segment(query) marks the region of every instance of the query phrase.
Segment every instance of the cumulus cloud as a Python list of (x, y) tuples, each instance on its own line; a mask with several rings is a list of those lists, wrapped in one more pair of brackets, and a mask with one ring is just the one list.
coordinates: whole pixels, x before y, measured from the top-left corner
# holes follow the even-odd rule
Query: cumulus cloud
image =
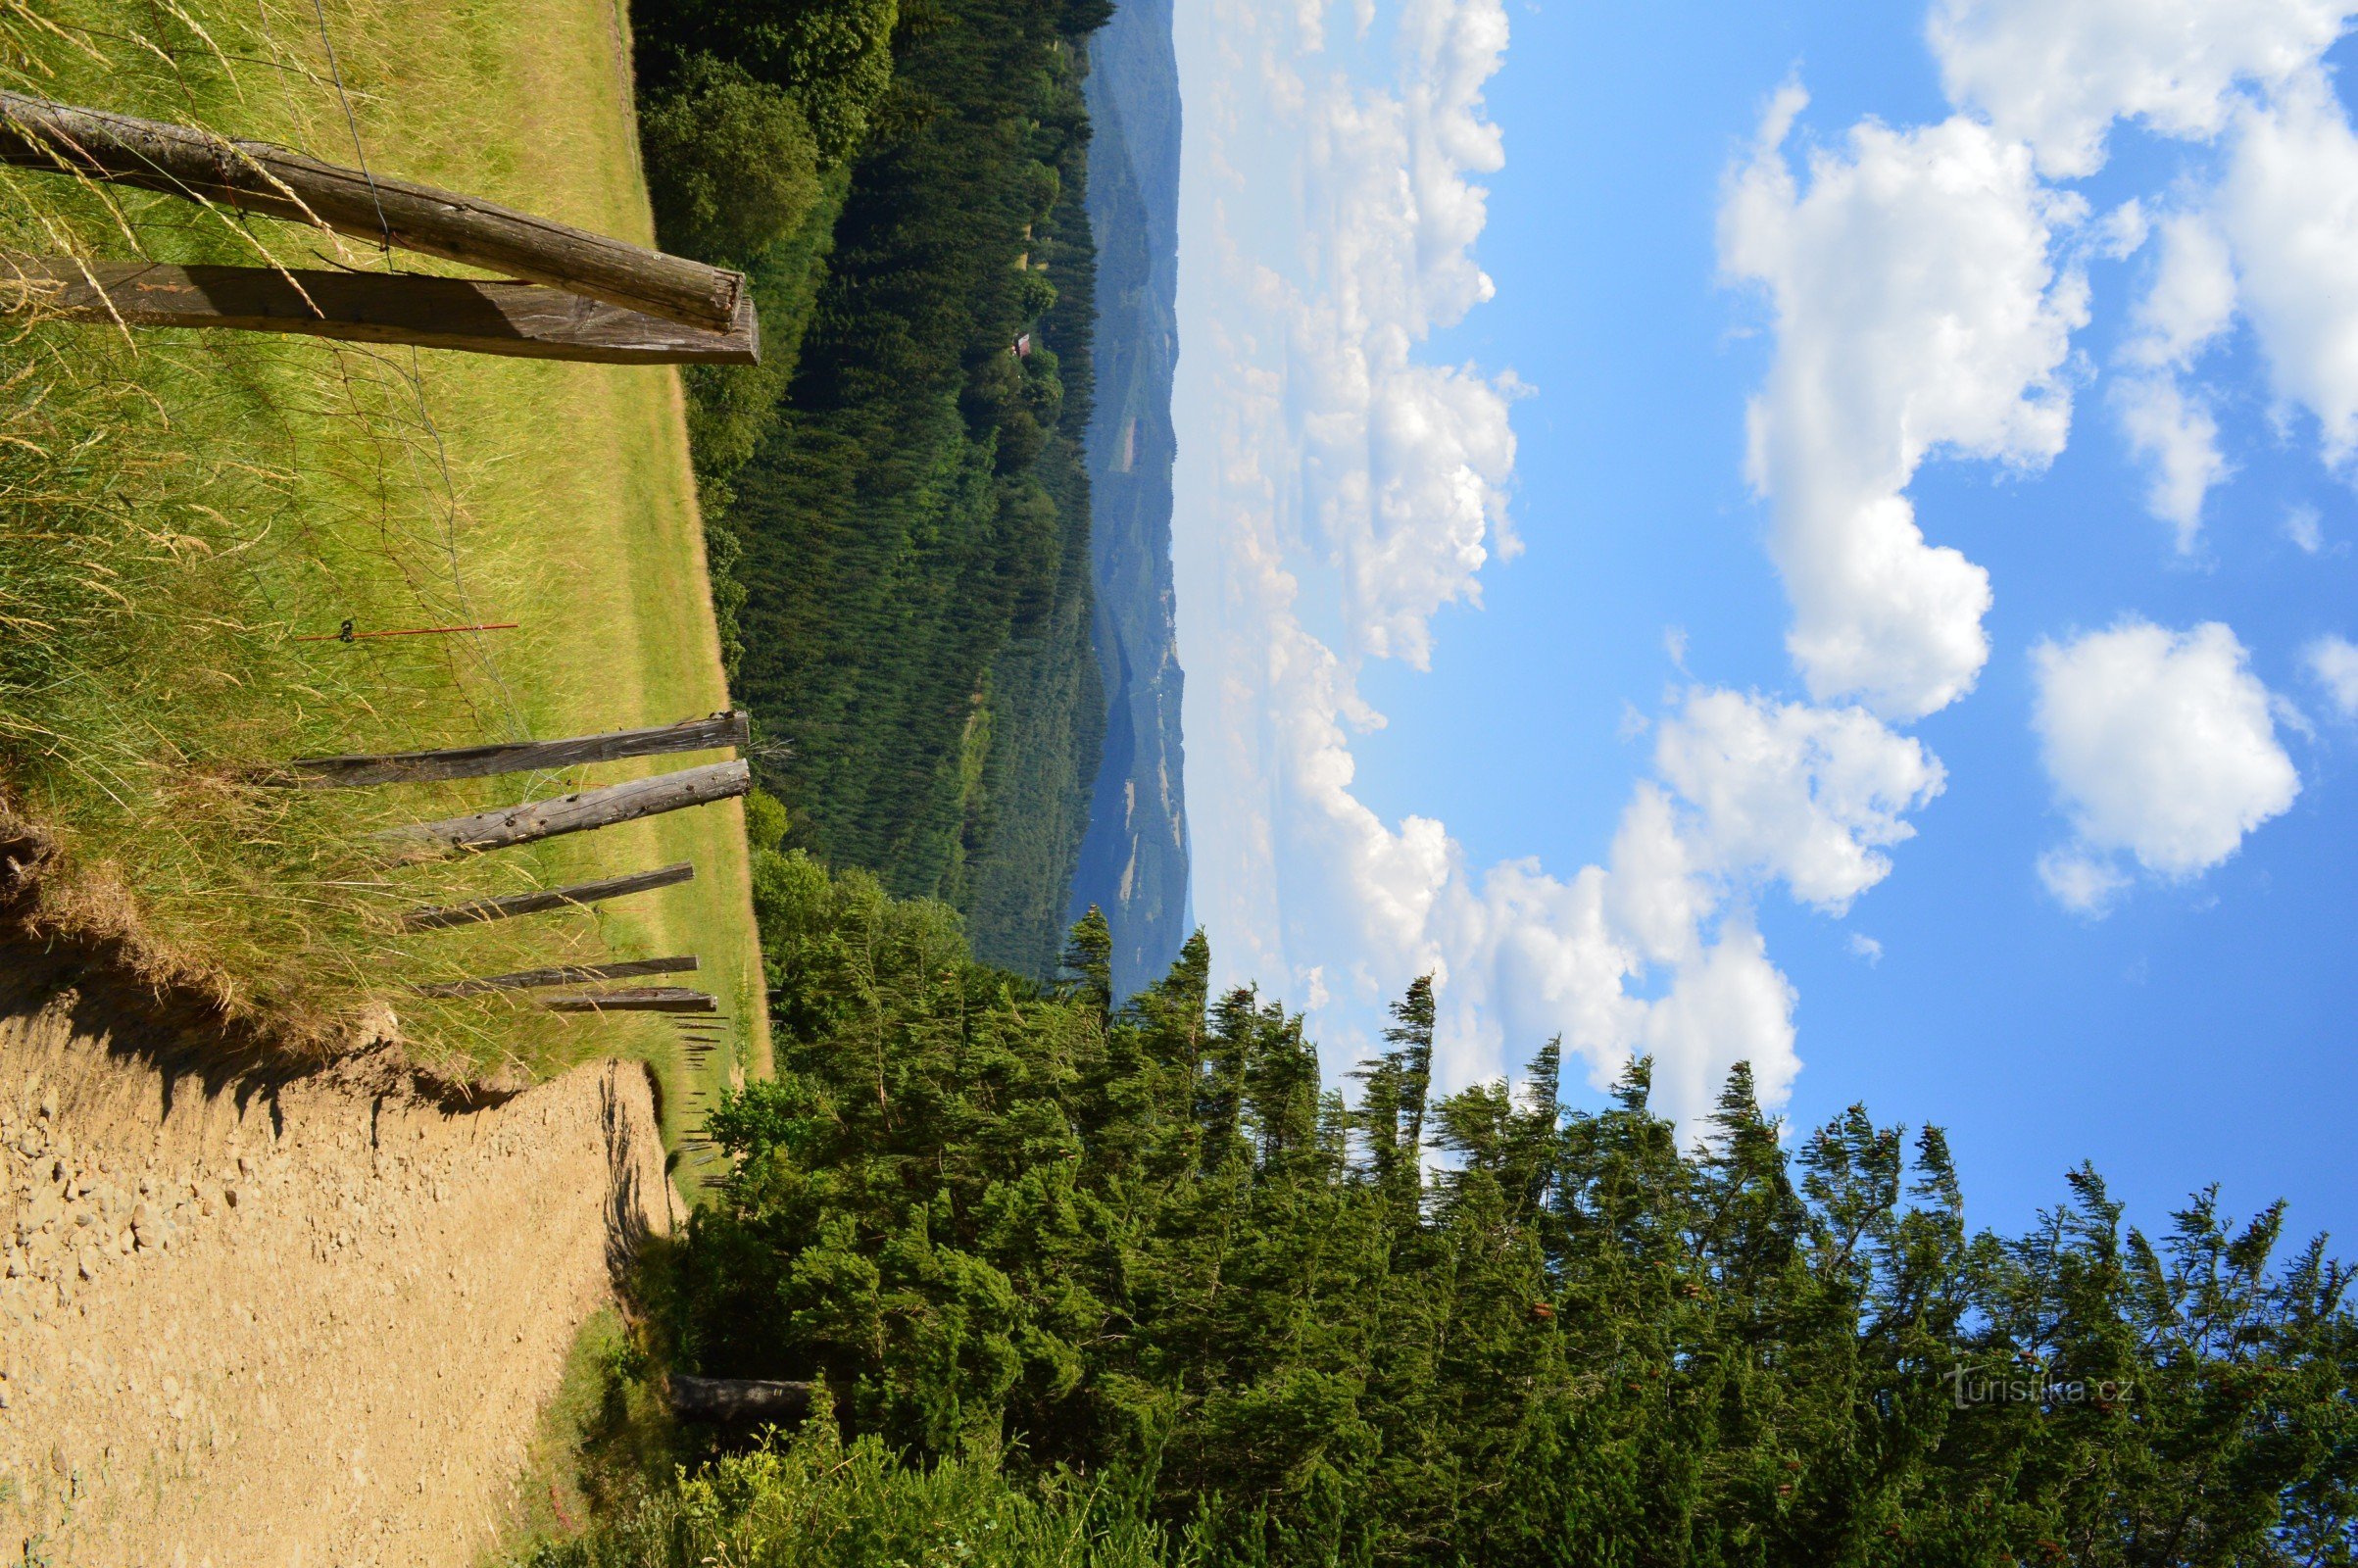
[(2163, 219), (2156, 227), (2161, 241), (2159, 262), (2151, 283), (2133, 311), (2133, 333), (2124, 354), (2131, 364), (2152, 368), (2185, 368), (2231, 325), (2236, 306), (2235, 274), (2225, 239), (2204, 214), (2180, 212)]
[(1904, 818), (1943, 789), (1944, 770), (1918, 741), (1894, 734), (1862, 710), (1771, 703), (1730, 691), (1696, 689), (1689, 694), (1682, 713), (1662, 724), (1655, 760), (1661, 778), (1694, 805), (1698, 824), (1691, 836), (1712, 868), (1724, 873), (1768, 875), (1784, 881), (1798, 899), (1837, 915), (1891, 871), (1890, 859), (1880, 851), (1914, 835)]
[(1482, 91), (1507, 41), (1498, 0), (1410, 0), (1400, 13), (1390, 83), (1355, 82), (1326, 54), (1322, 6), (1278, 10), (1222, 0), (1198, 21), (1217, 62), (1190, 106), (1205, 141), (1198, 221), (1215, 276), (1209, 297), (1183, 303), (1198, 344), (1181, 366), (1183, 403), (1204, 420), (1187, 434), (1208, 461), (1180, 468), (1180, 620), (1188, 665), (1190, 762), (1215, 782), (1194, 791), (1195, 905), (1212, 931), (1224, 980), (1253, 978), (1318, 999), (1329, 1045), (1345, 1054), (1368, 1039), (1353, 1023), (1421, 969), (1445, 968), (1437, 905), (1464, 876), (1443, 825), (1419, 816), (1389, 826), (1356, 800), (1351, 738), (1385, 722), (1357, 694), (1359, 661), (1389, 656), (1423, 664), (1440, 607), (1478, 599), (1478, 572), (1510, 542), (1503, 509), (1514, 457), (1509, 377), (1421, 362), (1419, 345), (1493, 293), (1470, 249), (1486, 216), (1479, 176), (1500, 166), (1499, 137), (1482, 117)]
[(2358, 717), (2358, 646), (2338, 634), (2328, 634), (2312, 641), (2304, 650), (2303, 659), (2308, 671), (2342, 718)]
[(2233, 247), (2242, 283), (2244, 308), (2263, 350), (2277, 396), (2312, 412), (2328, 463), (2347, 469), (2358, 456), (2358, 139), (2323, 73), (2312, 71), (2292, 80), (2273, 102), (2239, 109), (2228, 168), (2217, 197), (2218, 219)]
[(1317, 797), (1340, 853), (1330, 864), (1353, 868), (1337, 904), (1354, 914), (1353, 945), (1386, 958), (1389, 973), (1425, 968), (1441, 977), (1443, 1077), (1453, 1082), (1495, 1070), (1506, 1052), (1556, 1034), (1601, 1085), (1638, 1053), (1653, 1054), (1661, 1106), (1688, 1124), (1706, 1113), (1732, 1063), (1749, 1059), (1765, 1102), (1780, 1103), (1800, 1064), (1794, 1048), (1793, 988), (1771, 960), (1747, 910), (1753, 898), (1780, 886), (1803, 902), (1838, 910), (1890, 873), (1882, 850), (1913, 833), (1900, 815), (1931, 801), (1945, 780), (1939, 760), (1856, 708), (1830, 710), (1699, 686), (1659, 725), (1656, 779), (1640, 782), (1624, 811), (1605, 862), (1560, 880), (1530, 860), (1508, 861), (1477, 875), (1440, 824), (1414, 816), (1390, 829), (1344, 788)]
[(2146, 501), (2152, 514), (2174, 526), (2178, 551), (2190, 554), (2198, 536), (2205, 497), (2231, 470), (2220, 449), (2218, 426), (2206, 396), (2188, 385), (2186, 375), (2198, 356), (2230, 328), (2236, 307), (2235, 279), (2226, 240), (2203, 214), (2180, 212), (2159, 223), (2160, 257), (2151, 284), (2133, 312), (2132, 332), (2121, 355), (2131, 373), (2114, 387), (2114, 403), (2133, 451), (2153, 469)]
[(2162, 267), (2138, 313), (2112, 400), (2134, 453), (2149, 466), (2148, 509), (2174, 526), (2181, 551), (2193, 548), (2205, 495), (2230, 473), (2209, 395), (2189, 376), (2194, 360), (2240, 309), (2253, 327), (2278, 400), (2314, 415), (2327, 463), (2347, 471), (2358, 460), (2358, 142), (2321, 60), (2358, 15), (2351, 0), (1937, 0), (1928, 28), (1952, 102), (1985, 118), (1995, 136), (2028, 143), (2048, 178), (2084, 177), (2103, 166), (2109, 126), (2129, 119), (2169, 136), (2227, 145), (2217, 187), (2196, 193), (2204, 208), (2164, 220)]
[(2116, 411), (2133, 454), (2152, 468), (2145, 499), (2149, 514), (2172, 526), (2178, 553), (2191, 554), (2199, 537), (2203, 506), (2209, 492), (2232, 471), (2220, 449), (2218, 424), (2205, 399), (2167, 373), (2135, 376), (2117, 384), (2113, 395)]
[(2060, 644), (2043, 640), (2032, 653), (2037, 688), (2034, 721), (2055, 796), (2075, 828), (2076, 842), (2039, 867), (2049, 889), (2070, 907), (2094, 909), (2118, 888), (2110, 856), (2126, 854), (2147, 870), (2174, 879), (2189, 878), (2226, 860), (2252, 829), (2288, 808), (2299, 790), (2298, 775), (2276, 736), (2271, 693), (2248, 669), (2245, 650), (2228, 626), (2212, 621), (2182, 633), (2135, 619)]
[(1690, 1137), (1737, 1061), (1750, 1062), (1757, 1096), (1763, 1105), (1783, 1105), (1801, 1064), (1794, 1049), (1793, 1009), (1797, 997), (1790, 982), (1768, 959), (1763, 939), (1747, 920), (1730, 919), (1709, 948), (1679, 972), (1670, 992), (1648, 1009), (1643, 1045), (1654, 1060), (1656, 1090), (1677, 1111)]
[(2115, 119), (2137, 119), (2163, 135), (2209, 140), (2225, 127), (2231, 88), (2239, 80), (2274, 88), (2313, 66), (2358, 11), (2341, 0), (1937, 0), (1927, 28), (1951, 101), (1981, 111), (2000, 136), (2032, 144), (2042, 172), (2055, 178), (2090, 175), (2104, 163), (2107, 132)]
[(1749, 408), (1751, 478), (1773, 507), (1772, 550), (1795, 611), (1788, 647), (1816, 698), (1855, 697), (1883, 717), (1915, 718), (1942, 708), (1972, 688), (1990, 652), (1982, 620), (1991, 602), (1988, 573), (1952, 548), (1928, 544), (1903, 490), (1926, 456), (1940, 451), (2036, 469), (2061, 452), (2069, 432), (2070, 397), (2063, 373), (2071, 333), (2088, 320), (2086, 281), (2054, 261), (2056, 233), (2085, 218), (2085, 205), (2039, 182), (2028, 150), (1965, 117), (1903, 131), (1866, 121), (1840, 147), (1812, 154), (1804, 185), (1783, 150), (1806, 95), (1790, 86), (1771, 105), (1752, 156), (1731, 176), (1720, 216), (1721, 266), (1732, 278), (1761, 284), (1775, 309), (1776, 352), (1766, 387)]
[(1483, 118), (1483, 88), (1501, 64), (1509, 29), (1498, 0), (1411, 0), (1400, 18), (1400, 79), (1394, 88), (1366, 88), (1338, 74), (1311, 78), (1301, 96), (1302, 204), (1316, 220), (1304, 227), (1301, 272), (1282, 282), (1289, 390), (1297, 410), (1311, 519), (1342, 567), (1343, 610), (1355, 653), (1428, 666), (1432, 617), (1447, 604), (1479, 602), (1479, 573), (1494, 552), (1513, 553), (1505, 494), (1515, 453), (1507, 406), (1520, 388), (1511, 376), (1414, 361), (1416, 345), (1493, 296), (1495, 286), (1470, 250), (1487, 219), (1487, 192), (1475, 179), (1503, 166), (1499, 131)]

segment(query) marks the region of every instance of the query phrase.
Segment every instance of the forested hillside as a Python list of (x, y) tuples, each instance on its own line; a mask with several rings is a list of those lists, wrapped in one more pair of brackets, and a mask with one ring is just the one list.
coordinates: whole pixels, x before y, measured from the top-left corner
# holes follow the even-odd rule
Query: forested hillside
[(1087, 96), (1093, 126), (1089, 209), (1099, 250), (1097, 333), (1100, 399), (1088, 445), (1096, 600), (1094, 642), (1107, 691), (1106, 736), (1069, 907), (1074, 921), (1095, 906), (1109, 921), (1113, 987), (1126, 998), (1157, 978), (1177, 956), (1190, 923), (1181, 712), (1182, 675), (1177, 657), (1171, 537), (1176, 438), (1170, 409), (1178, 347), (1176, 309), (1181, 109), (1169, 0), (1128, 0), (1092, 41)]
[(1052, 972), (1103, 732), (1102, 688), (1089, 644), (1088, 490), (1079, 445), (1090, 416), (1094, 259), (1085, 210), (1087, 120), (1080, 89), (1086, 35), (1105, 18), (1105, 0), (856, 0), (742, 7), (692, 0), (655, 0), (636, 8), (645, 139), (660, 226), (677, 248), (749, 266), (757, 279), (769, 363), (693, 377), (694, 429), (721, 597), (734, 617), (737, 686), (767, 740), (769, 783), (789, 808), (789, 841), (834, 865), (869, 868), (896, 894), (939, 898), (962, 911), (978, 951), (1019, 972)]
[[(1559, 1104), (1557, 1048), (1542, 1048), (1521, 1079), (1432, 1096), (1432, 990), (1410, 989), (1351, 1105), (1326, 1088), (1299, 1017), (1249, 990), (1211, 997), (1201, 937), (1156, 986), (1111, 1009), (1103, 923), (1075, 931), (1074, 983), (1047, 992), (968, 961), (947, 908), (888, 901), (870, 878), (768, 854), (755, 875), (772, 982), (779, 1075), (729, 1097), (711, 1123), (736, 1171), (658, 1276), (659, 1356), (685, 1371), (819, 1381), (833, 1402), (800, 1445), (635, 1517), (639, 1552), (572, 1560), (691, 1561), (686, 1543), (778, 1542), (725, 1560), (893, 1562), (888, 1551), (792, 1549), (794, 1506), (841, 1464), (835, 1423), (861, 1441), (868, 1541), (984, 1537), (989, 1518), (1067, 1520), (1060, 1562), (1688, 1565), (2333, 1564), (2351, 1561), (2358, 1464), (2358, 1335), (2342, 1264), (2284, 1239), (2281, 1207), (2235, 1223), (2199, 1193), (2158, 1241), (2128, 1227), (2094, 1172), (2073, 1173), (2063, 1202), (2028, 1236), (1973, 1235), (1941, 1131), (1878, 1125), (1859, 1107), (1805, 1135), (1763, 1116), (1739, 1067), (1700, 1149), (1683, 1153), (1637, 1062), (1601, 1111)], [(873, 1468), (893, 1449), (916, 1467), (967, 1459), (934, 1488)]]

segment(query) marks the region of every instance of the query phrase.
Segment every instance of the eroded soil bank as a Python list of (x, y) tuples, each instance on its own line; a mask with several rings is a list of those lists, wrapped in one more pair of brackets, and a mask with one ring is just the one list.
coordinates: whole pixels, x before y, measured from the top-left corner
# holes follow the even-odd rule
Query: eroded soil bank
[(673, 1209), (648, 1079), (638, 1066), (594, 1063), (497, 1103), (467, 1103), (404, 1073), (387, 1050), (309, 1072), (253, 1059), (231, 1070), (218, 1042), (193, 1042), (71, 967), (0, 956), (0, 1557), (88, 1565), (467, 1564), (488, 1544), (579, 1324), (612, 1297), (613, 1268), (641, 1236), (669, 1228)]

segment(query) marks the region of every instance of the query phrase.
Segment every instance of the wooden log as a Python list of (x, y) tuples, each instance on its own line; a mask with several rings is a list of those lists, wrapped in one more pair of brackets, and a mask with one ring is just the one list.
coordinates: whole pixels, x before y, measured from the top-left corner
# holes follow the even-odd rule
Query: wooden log
[(709, 994), (679, 987), (642, 987), (543, 999), (541, 1005), (548, 1010), (566, 1013), (593, 1013), (627, 1011), (673, 1013), (712, 1012), (716, 1008), (716, 1000)]
[(510, 918), (558, 908), (583, 906), (614, 898), (688, 882), (695, 877), (693, 862), (677, 862), (659, 869), (550, 890), (482, 900), (447, 906), (427, 906), (406, 912), (401, 918), (401, 928), (410, 931), (447, 928)]
[(109, 262), (83, 263), (41, 258), (14, 264), (20, 288), (0, 308), (66, 319), (135, 326), (264, 331), (546, 360), (614, 364), (758, 364), (760, 328), (749, 290), (725, 330), (713, 331), (542, 284), (405, 274)]
[(548, 771), (582, 764), (657, 755), (747, 746), (750, 724), (744, 711), (729, 711), (668, 725), (555, 740), (379, 755), (360, 755), (297, 760), (288, 766), (294, 782), (305, 788), (341, 788), (454, 780), (522, 771)]
[(813, 1385), (802, 1382), (710, 1378), (673, 1374), (667, 1379), (670, 1404), (675, 1416), (683, 1420), (716, 1423), (798, 1420), (809, 1412)]
[(456, 982), (419, 985), (414, 988), (419, 996), (457, 998), (510, 990), (544, 988), (559, 985), (603, 982), (653, 975), (696, 971), (700, 966), (698, 958), (691, 956), (599, 964), (557, 966)]
[(264, 142), (226, 139), (211, 132), (0, 91), (0, 163), (134, 185), (317, 226), (560, 288), (717, 333), (730, 329), (747, 289), (741, 274), (651, 250), (466, 195), (333, 165)]
[(745, 795), (751, 788), (750, 767), (741, 760), (670, 772), (544, 801), (389, 830), (375, 836), (402, 851), (417, 854), (487, 851), (608, 826)]

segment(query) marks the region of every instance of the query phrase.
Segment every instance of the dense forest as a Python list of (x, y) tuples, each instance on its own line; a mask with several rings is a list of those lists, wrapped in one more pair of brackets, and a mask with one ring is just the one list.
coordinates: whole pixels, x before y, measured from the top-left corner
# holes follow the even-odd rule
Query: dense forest
[(1048, 990), (970, 960), (949, 908), (888, 899), (872, 878), (765, 853), (756, 895), (774, 985), (779, 1076), (731, 1096), (711, 1120), (734, 1171), (654, 1274), (660, 1359), (705, 1373), (821, 1380), (832, 1404), (805, 1435), (706, 1494), (701, 1537), (668, 1495), (599, 1540), (735, 1540), (773, 1478), (866, 1473), (908, 1541), (939, 1543), (1006, 1510), (1067, 1523), (1072, 1562), (1653, 1565), (2348, 1564), (2358, 1544), (2358, 1337), (2345, 1269), (2315, 1244), (2286, 1249), (2279, 1209), (2235, 1224), (2198, 1194), (2158, 1242), (2128, 1226), (2094, 1172), (2073, 1173), (2064, 1201), (2029, 1236), (1971, 1235), (1942, 1133), (1878, 1125), (1861, 1108), (1802, 1137), (1763, 1115), (1740, 1067), (1702, 1143), (1683, 1152), (1635, 1062), (1603, 1110), (1562, 1106), (1555, 1047), (1541, 1049), (1521, 1079), (1432, 1096), (1432, 990), (1412, 987), (1351, 1104), (1326, 1087), (1298, 1016), (1247, 990), (1211, 997), (1200, 935), (1162, 982), (1113, 1007), (1101, 921), (1075, 929), (1069, 982)]
[(895, 894), (941, 899), (960, 910), (979, 953), (1021, 973), (1053, 973), (1104, 732), (1104, 693), (1090, 645), (1089, 495), (1080, 443), (1091, 414), (1094, 255), (1086, 214), (1085, 38), (1109, 13), (1104, 0), (643, 0), (634, 8), (642, 130), (660, 233), (668, 247), (748, 270), (762, 313), (765, 364), (691, 374), (691, 429), (735, 687), (761, 725), (768, 783), (789, 808), (791, 841), (833, 865), (868, 868)]

